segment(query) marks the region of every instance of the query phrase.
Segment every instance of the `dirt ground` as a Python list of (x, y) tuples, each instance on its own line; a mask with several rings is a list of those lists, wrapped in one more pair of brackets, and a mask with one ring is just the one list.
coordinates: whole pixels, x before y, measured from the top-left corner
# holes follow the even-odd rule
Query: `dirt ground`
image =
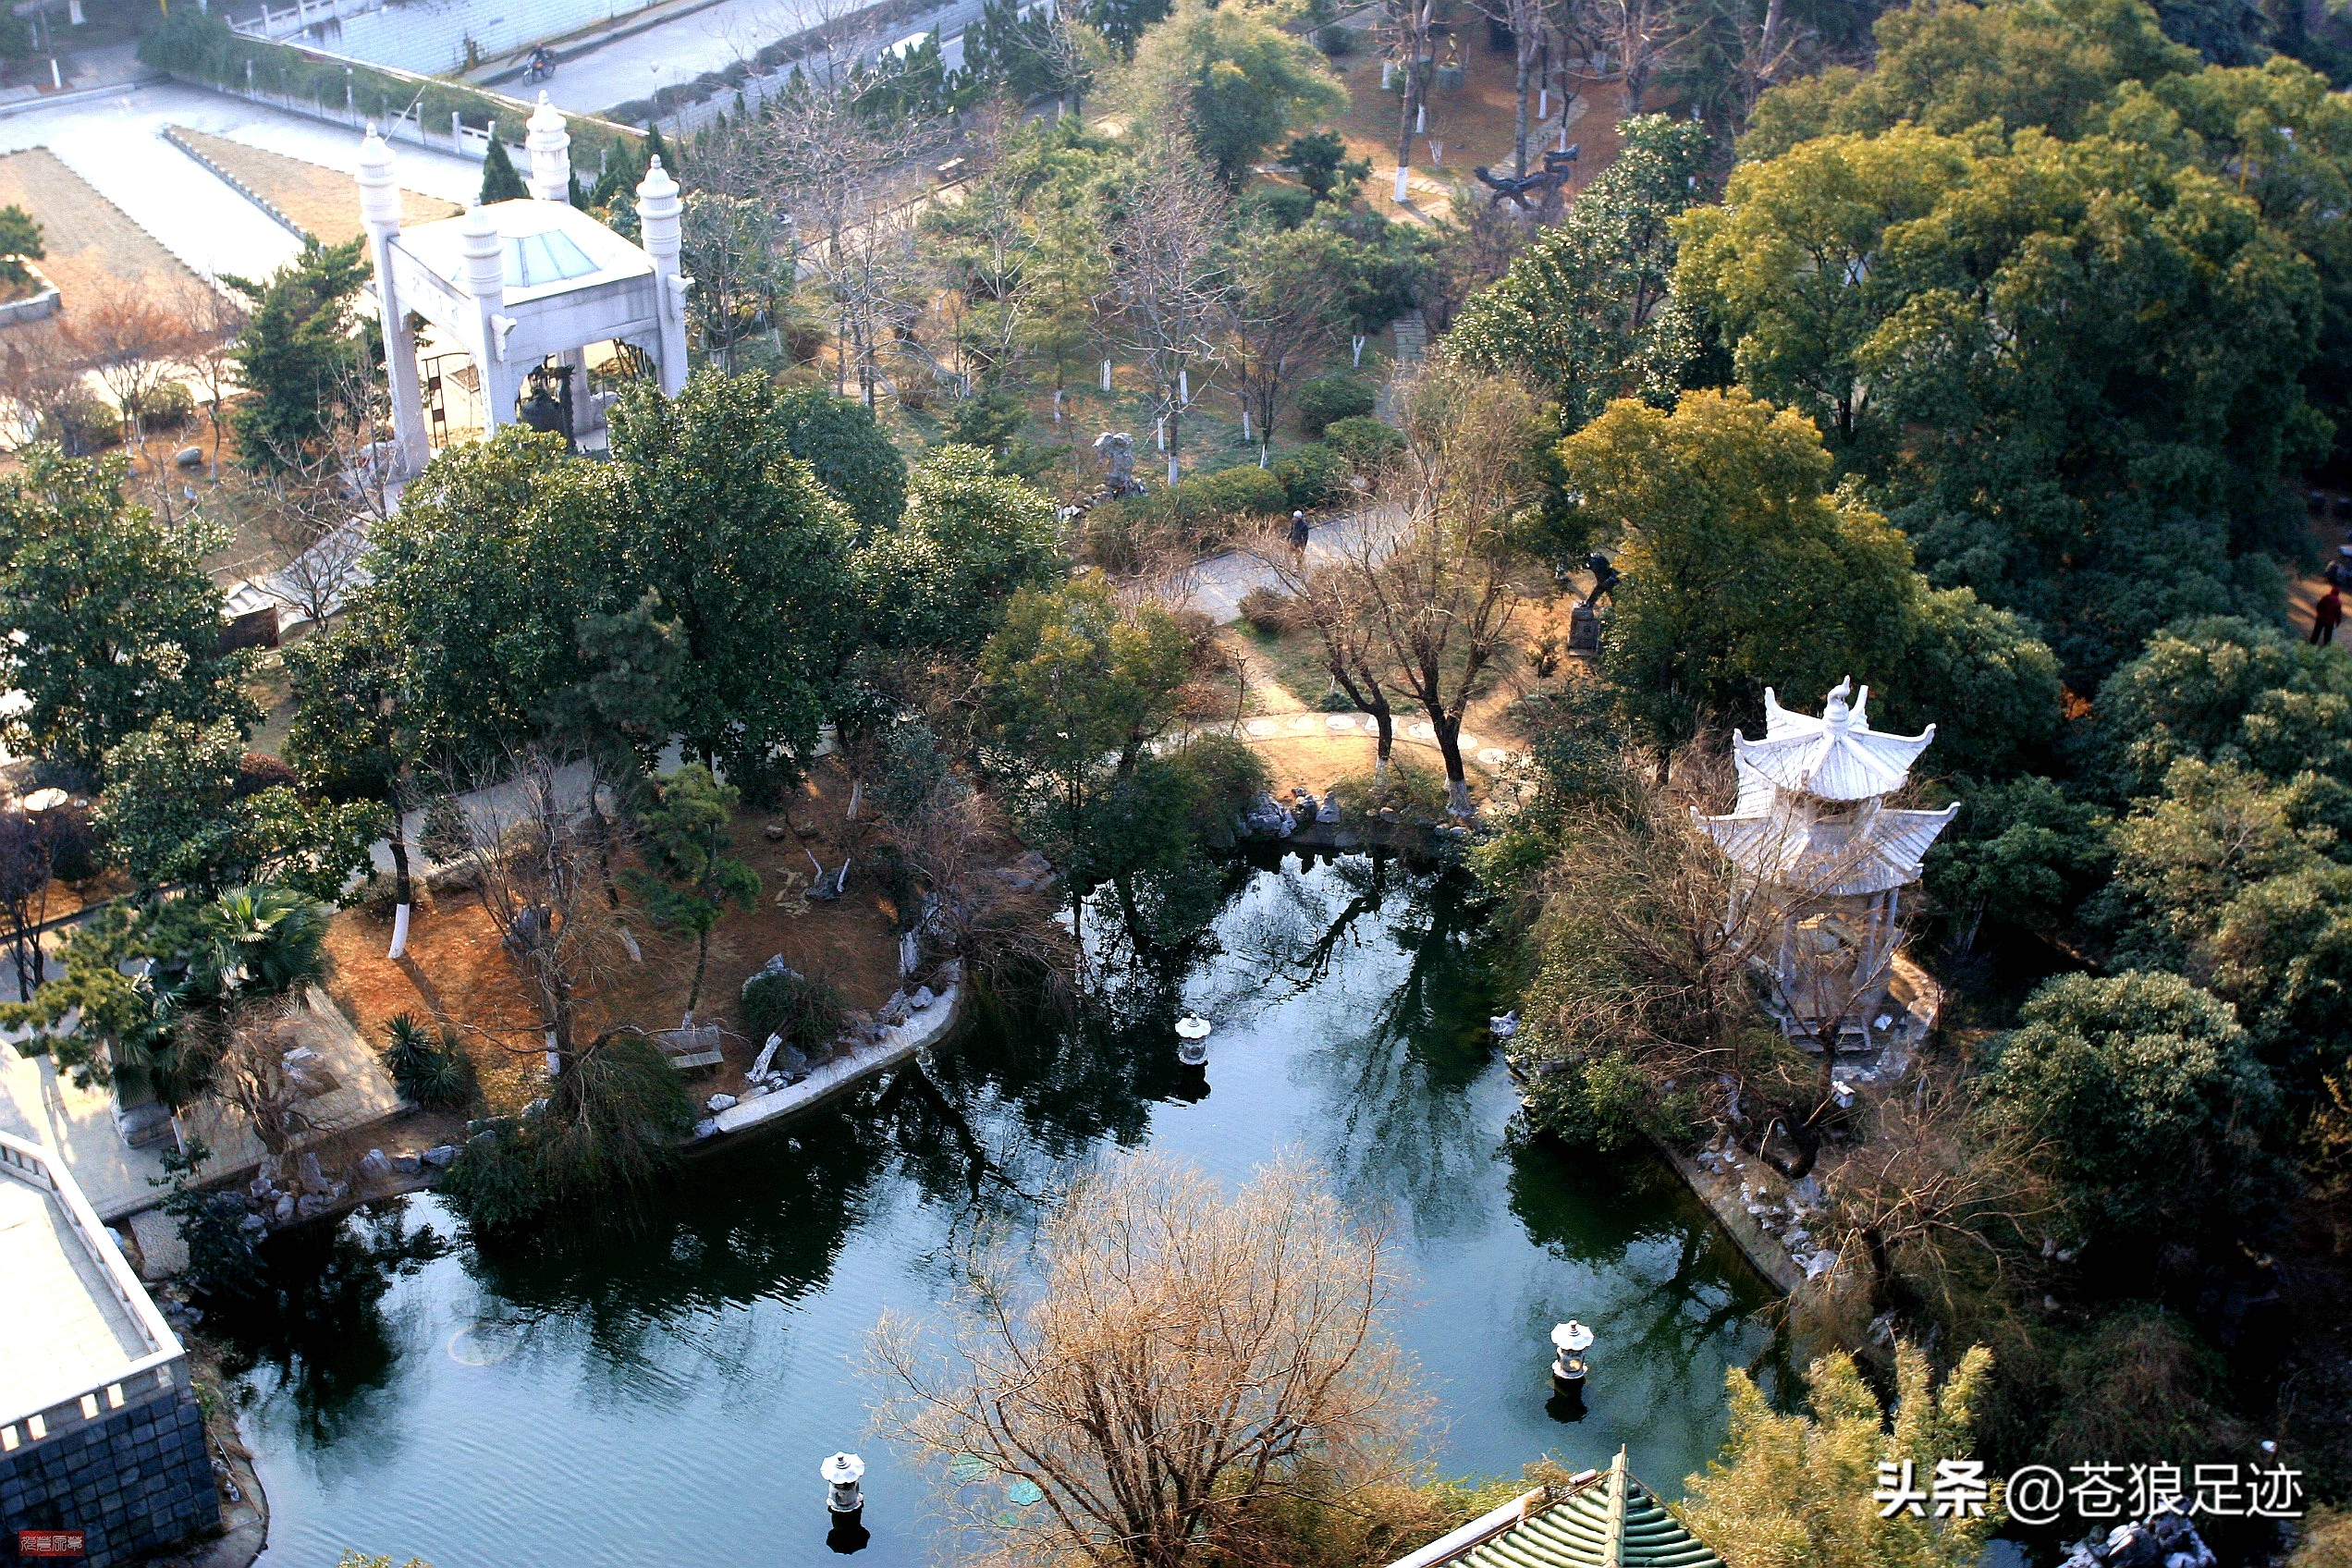
[(151, 299), (167, 299), (179, 290), (205, 286), (158, 243), (43, 147), (0, 156), (0, 205), (18, 205), (42, 225), (46, 255), (37, 264), (62, 292), (60, 319), (69, 319), (78, 301), (109, 294), (133, 292)]
[[(1469, 178), (1472, 168), (1483, 165), (1507, 174), (1511, 168), (1516, 106), (1513, 55), (1489, 47), (1484, 22), (1475, 17), (1458, 25), (1450, 57), (1448, 40), (1439, 41), (1439, 59), (1457, 58), (1466, 70), (1464, 83), (1457, 88), (1433, 87), (1428, 95), (1426, 132), (1414, 137), (1408, 211), (1433, 220), (1451, 212), (1452, 186), (1432, 173), (1433, 145), (1439, 150), (1434, 168)], [(1397, 94), (1380, 88), (1380, 55), (1367, 36), (1366, 47), (1336, 63), (1350, 94), (1350, 107), (1332, 125), (1348, 143), (1352, 156), (1367, 159), (1374, 165), (1365, 190), (1381, 211), (1389, 212), (1401, 108)], [(1567, 107), (1569, 142), (1581, 149), (1572, 192), (1613, 159), (1623, 141), (1614, 129), (1624, 109), (1622, 86), (1569, 74), (1555, 76), (1551, 119), (1538, 124), (1530, 106), (1530, 166), (1540, 169), (1539, 152), (1559, 145), (1562, 81), (1574, 93)]]
[[(897, 912), (877, 875), (870, 811), (860, 823), (845, 819), (851, 781), (837, 759), (827, 759), (780, 813), (742, 812), (730, 831), (737, 853), (760, 873), (764, 890), (756, 908), (728, 911), (715, 928), (699, 1015), (723, 1029), (724, 1066), (697, 1072), (689, 1084), (697, 1099), (716, 1091), (736, 1092), (761, 1043), (742, 1037), (735, 1005), (743, 982), (777, 953), (801, 973), (831, 981), (848, 1009), (875, 1010), (899, 987)], [(544, 1090), (544, 1055), (531, 1000), (490, 920), (471, 891), (421, 894), (407, 954), (398, 964), (387, 959), (391, 918), (358, 907), (337, 915), (326, 938), (332, 969), (325, 987), (372, 1043), (381, 1045), (386, 1022), (403, 1011), (459, 1027), (472, 1047), (485, 1101), (496, 1112), (517, 1111)], [(627, 1023), (655, 1031), (680, 1023), (692, 977), (693, 945), (656, 932), (624, 891), (620, 917), (640, 947), (642, 962), (618, 956), (582, 1008), (584, 1032)], [(852, 863), (846, 897), (827, 903), (806, 901), (812, 851), (832, 872), (847, 854)]]
[[(364, 233), (359, 211), (359, 193), (350, 177), (342, 172), (181, 127), (174, 127), (175, 132), (271, 202), (307, 232), (329, 245), (343, 243)], [(461, 209), (447, 201), (402, 190), (402, 222), (405, 227), (454, 215)]]

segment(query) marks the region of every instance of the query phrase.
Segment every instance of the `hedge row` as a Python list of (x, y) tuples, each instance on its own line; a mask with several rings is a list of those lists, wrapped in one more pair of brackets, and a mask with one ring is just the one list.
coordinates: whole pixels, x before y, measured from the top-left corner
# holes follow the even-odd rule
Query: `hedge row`
[[(348, 85), (351, 109), (386, 123), (420, 104), (427, 128), (446, 127), (454, 113), (474, 129), (487, 130), (513, 146), (523, 143), (532, 105), (469, 85), (318, 55), (286, 43), (238, 34), (222, 17), (184, 6), (171, 11), (140, 41), (141, 61), (175, 77), (239, 93), (250, 88), (295, 100), (308, 99), (332, 108), (343, 104)], [(568, 114), (573, 166), (592, 174), (607, 153), (634, 147), (638, 132), (605, 120)]]

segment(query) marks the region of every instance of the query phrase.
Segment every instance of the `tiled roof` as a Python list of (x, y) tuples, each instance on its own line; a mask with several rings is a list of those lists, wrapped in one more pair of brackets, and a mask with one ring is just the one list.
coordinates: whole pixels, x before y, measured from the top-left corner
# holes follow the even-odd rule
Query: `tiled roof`
[(1471, 1550), (1458, 1561), (1474, 1568), (1723, 1568), (1717, 1555), (1683, 1527), (1648, 1490), (1629, 1476), (1623, 1448), (1604, 1476)]

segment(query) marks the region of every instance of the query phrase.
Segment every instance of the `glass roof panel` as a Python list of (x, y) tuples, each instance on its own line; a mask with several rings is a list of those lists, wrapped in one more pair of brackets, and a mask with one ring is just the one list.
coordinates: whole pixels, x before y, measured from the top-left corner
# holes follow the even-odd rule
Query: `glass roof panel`
[(591, 275), (599, 270), (596, 263), (568, 235), (553, 230), (504, 240), (504, 283), (508, 289), (535, 288)]

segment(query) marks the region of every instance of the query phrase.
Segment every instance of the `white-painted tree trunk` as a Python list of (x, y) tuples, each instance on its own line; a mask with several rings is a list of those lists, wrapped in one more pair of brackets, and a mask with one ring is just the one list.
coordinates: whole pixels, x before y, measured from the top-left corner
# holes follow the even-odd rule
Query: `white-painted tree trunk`
[(411, 916), (412, 905), (404, 902), (397, 906), (394, 926), (388, 955), (389, 960), (397, 961), (404, 957), (407, 949)]
[(1409, 166), (1402, 163), (1397, 166), (1392, 201), (1396, 204), (1403, 204), (1407, 199), (1407, 180)]

